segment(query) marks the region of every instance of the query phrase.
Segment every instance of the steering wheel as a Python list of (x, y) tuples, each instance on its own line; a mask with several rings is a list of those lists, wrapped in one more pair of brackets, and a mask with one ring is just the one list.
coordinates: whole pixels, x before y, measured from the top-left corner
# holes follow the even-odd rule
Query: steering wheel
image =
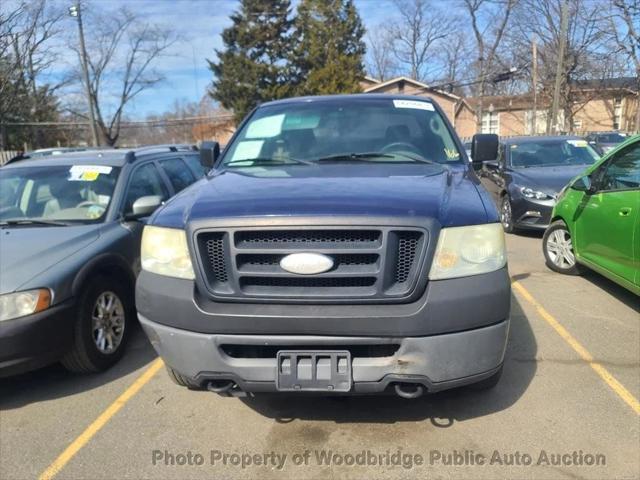
[(100, 205), (92, 201), (85, 200), (76, 205), (75, 209), (76, 208), (89, 208), (92, 206), (100, 206)]
[(422, 159), (426, 160), (421, 151), (414, 145), (410, 143), (404, 142), (395, 142), (385, 146), (381, 150), (382, 153), (405, 152), (410, 152), (417, 155)]

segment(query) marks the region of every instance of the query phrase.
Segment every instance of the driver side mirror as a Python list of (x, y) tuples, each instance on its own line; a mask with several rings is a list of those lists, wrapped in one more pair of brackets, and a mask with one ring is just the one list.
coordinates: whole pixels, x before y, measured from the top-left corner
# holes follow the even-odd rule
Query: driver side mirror
[(130, 220), (134, 220), (142, 218), (151, 215), (162, 203), (162, 197), (157, 195), (150, 195), (141, 197), (135, 200), (132, 206), (132, 212), (126, 215), (124, 219)]
[(596, 192), (596, 189), (592, 182), (591, 178), (588, 174), (577, 179), (572, 183), (571, 188), (577, 191), (582, 191), (590, 195)]
[(483, 163), (489, 161), (495, 161), (498, 156), (498, 152), (499, 140), (497, 135), (493, 134), (477, 134), (473, 136), (471, 150), (472, 163), (475, 169), (480, 169)]
[(209, 170), (213, 167), (220, 155), (220, 146), (218, 142), (203, 141), (200, 146), (200, 162), (202, 166)]

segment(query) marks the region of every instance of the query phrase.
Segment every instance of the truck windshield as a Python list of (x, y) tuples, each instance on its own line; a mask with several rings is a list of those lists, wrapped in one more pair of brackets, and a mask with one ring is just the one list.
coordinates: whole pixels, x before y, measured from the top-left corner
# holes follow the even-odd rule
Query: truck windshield
[(307, 165), (344, 162), (364, 164), (371, 162), (390, 163), (432, 163), (443, 164), (461, 162), (461, 155), (453, 138), (442, 117), (430, 101), (382, 98), (378, 99), (368, 98), (364, 99), (340, 99), (276, 104), (259, 108), (243, 127), (225, 153), (222, 163), (225, 167), (281, 166), (285, 164)]
[(64, 222), (96, 222), (102, 219), (111, 201), (120, 168), (102, 165), (83, 165), (78, 165), (7, 168), (0, 170), (0, 223), (36, 223), (64, 224)]

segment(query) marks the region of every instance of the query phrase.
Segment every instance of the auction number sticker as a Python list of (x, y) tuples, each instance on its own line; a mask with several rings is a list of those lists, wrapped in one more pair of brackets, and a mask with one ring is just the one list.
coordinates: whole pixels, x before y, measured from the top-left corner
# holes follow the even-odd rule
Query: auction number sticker
[(112, 170), (112, 166), (103, 166), (81, 165), (73, 165), (69, 170), (69, 181), (96, 181), (100, 174), (110, 174)]
[(435, 111), (434, 107), (431, 103), (422, 101), (408, 100), (393, 100), (394, 107), (397, 108), (422, 109), (420, 110)]
[(588, 146), (588, 142), (586, 140), (582, 140), (578, 139), (579, 140), (567, 140), (567, 143), (575, 147), (586, 147)]

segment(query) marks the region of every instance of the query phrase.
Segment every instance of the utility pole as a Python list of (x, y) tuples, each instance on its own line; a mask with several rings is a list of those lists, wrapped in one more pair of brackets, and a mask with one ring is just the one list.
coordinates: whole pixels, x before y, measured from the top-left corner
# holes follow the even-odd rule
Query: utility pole
[(550, 127), (557, 133), (559, 131), (557, 121), (559, 106), (559, 100), (562, 77), (564, 70), (564, 59), (567, 39), (568, 23), (568, 5), (566, 0), (564, 0), (561, 7), (561, 20), (558, 57), (555, 80), (553, 99), (551, 117), (551, 123)]
[(69, 14), (77, 19), (79, 34), (79, 38), (81, 61), (86, 94), (89, 107), (90, 123), (93, 140), (93, 146), (98, 146), (100, 145), (95, 118), (94, 106), (92, 101), (89, 80), (87, 59), (82, 21), (80, 1), (78, 1), (69, 8)]
[(532, 41), (532, 83), (533, 105), (532, 111), (531, 130), (531, 135), (536, 135), (537, 119), (537, 44), (535, 38)]

